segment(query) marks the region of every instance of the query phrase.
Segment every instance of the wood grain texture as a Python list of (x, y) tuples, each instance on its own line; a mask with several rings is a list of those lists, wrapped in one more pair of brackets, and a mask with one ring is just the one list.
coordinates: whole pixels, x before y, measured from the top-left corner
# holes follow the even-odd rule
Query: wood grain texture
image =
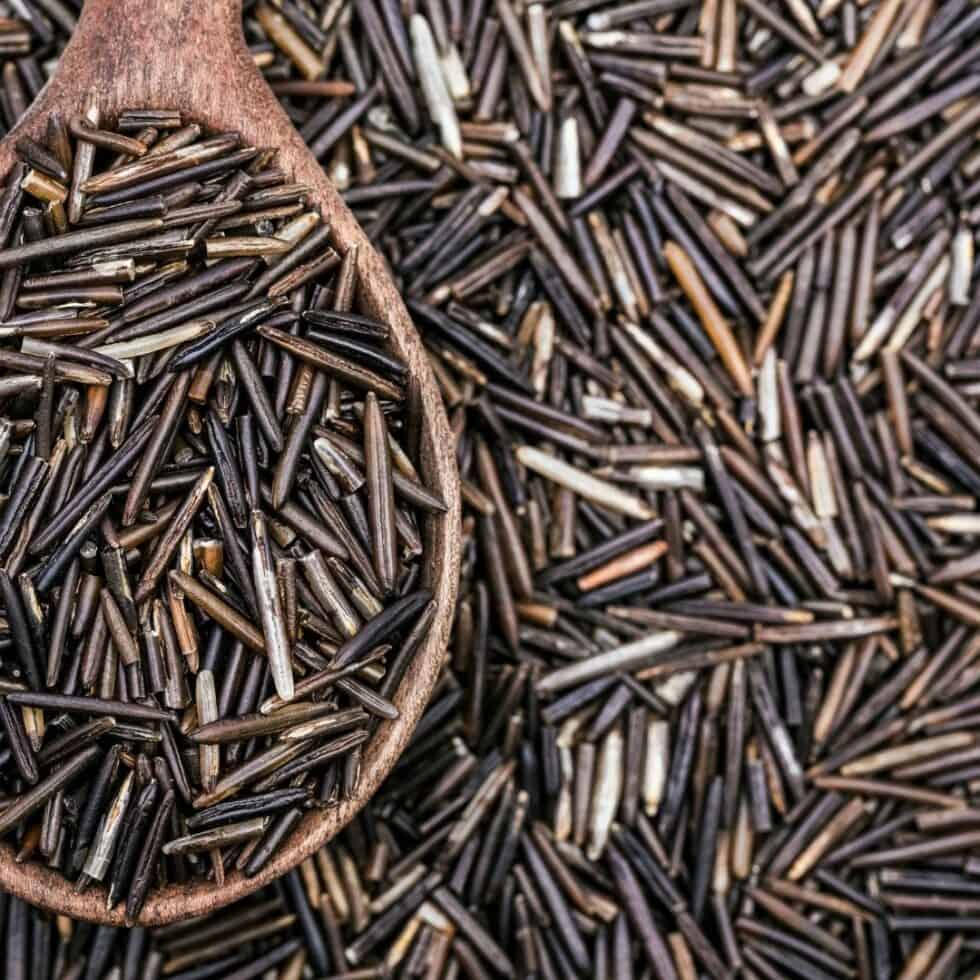
[[(140, 107), (174, 108), (213, 131), (236, 131), (251, 145), (279, 148), (278, 162), (298, 180), (313, 187), (312, 200), (329, 223), (338, 249), (358, 245), (359, 307), (390, 325), (394, 349), (407, 365), (421, 412), (420, 468), (426, 483), (447, 503), (447, 513), (425, 520), (423, 535), (427, 551), (426, 585), (434, 591), (438, 607), (429, 636), (411, 665), (395, 697), (401, 717), (382, 726), (366, 748), (356, 797), (328, 811), (309, 813), (283, 850), (252, 880), (232, 872), (221, 889), (208, 882), (159, 889), (151, 894), (138, 921), (141, 926), (157, 925), (205, 914), (239, 899), (284, 874), (332, 838), (376, 790), (401, 753), (431, 694), (448, 644), (459, 573), (459, 487), (452, 440), (439, 393), (420, 340), (384, 264), (310, 153), (251, 60), (241, 30), (241, 0), (87, 0), (77, 27), (56, 72), (17, 127), (0, 142), (0, 174), (6, 174), (15, 159), (14, 143), (24, 134), (43, 139), (47, 115), (58, 110), (67, 118), (81, 110), (87, 92), (95, 87), (104, 118), (113, 119), (121, 109)], [(79, 896), (61, 875), (35, 863), (17, 864), (10, 844), (0, 845), (0, 888), (53, 912), (104, 924), (123, 925), (122, 910), (106, 911), (104, 888), (92, 888)]]

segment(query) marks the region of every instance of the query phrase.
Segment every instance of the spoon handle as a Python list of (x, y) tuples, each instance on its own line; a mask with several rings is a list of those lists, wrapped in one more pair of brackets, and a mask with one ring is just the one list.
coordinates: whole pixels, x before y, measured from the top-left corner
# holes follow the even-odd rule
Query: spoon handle
[(55, 73), (14, 131), (36, 135), (37, 122), (55, 110), (65, 114), (81, 111), (88, 91), (95, 90), (104, 117), (113, 118), (121, 109), (147, 107), (177, 109), (193, 120), (206, 121), (212, 129), (237, 129), (242, 117), (262, 115), (276, 105), (245, 45), (241, 24), (243, 0), (88, 0)]
[(245, 47), (242, 31), (242, 0), (86, 0), (76, 28), (64, 53), (58, 75), (72, 74), (72, 88), (79, 88), (79, 79), (86, 78), (128, 98), (174, 95), (186, 88), (213, 88), (233, 98), (235, 93), (225, 90), (226, 64), (233, 62), (236, 68)]
[(81, 16), (50, 87), (59, 89), (66, 86), (83, 96), (91, 88), (95, 86), (103, 113), (111, 116), (123, 108), (145, 105), (186, 110), (193, 108), (200, 116), (209, 116), (216, 101), (235, 104), (240, 98), (236, 82), (248, 74), (259, 77), (243, 40), (240, 0), (86, 0)]

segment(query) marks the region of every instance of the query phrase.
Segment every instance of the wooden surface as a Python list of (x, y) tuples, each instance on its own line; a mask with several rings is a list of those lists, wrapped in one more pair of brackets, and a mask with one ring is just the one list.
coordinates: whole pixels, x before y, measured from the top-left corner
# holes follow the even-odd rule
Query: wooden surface
[[(201, 915), (240, 898), (282, 875), (331, 839), (375, 791), (401, 753), (431, 693), (446, 649), (454, 610), (459, 564), (459, 488), (450, 433), (440, 398), (423, 349), (404, 306), (382, 262), (304, 144), (252, 62), (241, 32), (241, 0), (88, 0), (57, 71), (18, 126), (0, 142), (0, 174), (6, 174), (14, 159), (14, 142), (23, 133), (42, 139), (48, 113), (58, 110), (67, 118), (81, 110), (87, 90), (96, 88), (104, 119), (113, 119), (123, 107), (175, 108), (214, 131), (236, 131), (251, 145), (279, 148), (278, 162), (298, 180), (315, 188), (311, 198), (330, 223), (339, 249), (356, 242), (360, 275), (359, 308), (391, 325), (393, 346), (418, 386), (422, 408), (421, 470), (428, 486), (440, 494), (448, 506), (447, 514), (426, 520), (423, 530), (427, 554), (426, 576), (439, 604), (433, 626), (394, 698), (401, 713), (396, 721), (383, 725), (365, 750), (357, 797), (332, 809), (309, 813), (283, 850), (252, 880), (231, 873), (220, 890), (209, 882), (167, 887), (151, 893), (138, 923), (151, 926)], [(34, 862), (16, 864), (10, 843), (0, 845), (0, 888), (46, 909), (86, 920), (122, 925), (121, 908), (107, 913), (103, 888), (93, 889), (79, 895), (61, 875)]]

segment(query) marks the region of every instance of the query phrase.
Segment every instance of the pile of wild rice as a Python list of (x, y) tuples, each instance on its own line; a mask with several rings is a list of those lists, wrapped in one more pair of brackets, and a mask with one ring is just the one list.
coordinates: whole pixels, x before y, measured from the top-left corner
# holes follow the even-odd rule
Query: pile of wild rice
[[(980, 8), (966, 0), (703, 0), (531, 0), (324, 0), (249, 4), (245, 33), (270, 84), (390, 265), (423, 334), (452, 420), (466, 499), (464, 578), (451, 657), (431, 706), (392, 778), (361, 818), (281, 888), (303, 950), (277, 935), (256, 941), (283, 976), (533, 977), (969, 978), (980, 968), (980, 671), (977, 496), (980, 491), (980, 292), (974, 246), (980, 215)], [(247, 951), (212, 974), (242, 980), (267, 970)], [(205, 969), (206, 951), (172, 970)]]
[[(980, 807), (978, 554), (980, 423), (975, 355), (980, 303), (974, 245), (980, 214), (979, 10), (968, 2), (599, 2), (595, 0), (257, 5), (245, 27), (257, 59), (308, 142), (390, 264), (426, 341), (453, 423), (467, 506), (467, 552), (452, 661), (420, 731), (363, 824), (395, 863), (371, 897), (413, 872), (418, 881), (389, 920), (347, 921), (348, 969), (382, 956), (407, 975), (627, 976), (884, 977), (973, 976), (980, 952)], [(439, 904), (447, 890), (465, 911)]]

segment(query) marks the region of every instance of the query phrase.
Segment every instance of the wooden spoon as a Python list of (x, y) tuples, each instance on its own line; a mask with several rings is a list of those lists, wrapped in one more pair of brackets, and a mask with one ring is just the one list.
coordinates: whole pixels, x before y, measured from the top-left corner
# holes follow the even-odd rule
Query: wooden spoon
[[(242, 34), (240, 0), (88, 0), (56, 72), (18, 125), (0, 143), (0, 174), (7, 174), (16, 157), (14, 143), (24, 134), (43, 141), (47, 117), (56, 110), (66, 119), (82, 111), (87, 94), (94, 89), (104, 118), (114, 119), (122, 108), (173, 108), (214, 132), (235, 131), (250, 145), (278, 148), (278, 163), (312, 190), (310, 197), (331, 227), (335, 246), (342, 252), (357, 244), (360, 310), (390, 324), (393, 348), (410, 369), (410, 396), (421, 414), (420, 459), (424, 481), (447, 503), (447, 513), (426, 521), (424, 532), (427, 586), (433, 590), (438, 607), (429, 636), (413, 661), (395, 697), (401, 717), (381, 727), (364, 752), (361, 779), (355, 797), (330, 810), (310, 812), (278, 854), (251, 880), (232, 872), (220, 888), (209, 882), (167, 886), (151, 893), (140, 916), (139, 925), (155, 925), (206, 914), (247, 895), (287, 872), (330, 840), (370, 798), (401, 753), (433, 689), (447, 645), (454, 609), (459, 567), (459, 487), (450, 433), (441, 400), (421, 343), (385, 266), (301, 139), (252, 61)], [(105, 924), (123, 925), (122, 907), (107, 912), (105, 890), (97, 887), (76, 895), (71, 881), (35, 862), (16, 864), (12, 846), (0, 844), (0, 889), (53, 912)]]

